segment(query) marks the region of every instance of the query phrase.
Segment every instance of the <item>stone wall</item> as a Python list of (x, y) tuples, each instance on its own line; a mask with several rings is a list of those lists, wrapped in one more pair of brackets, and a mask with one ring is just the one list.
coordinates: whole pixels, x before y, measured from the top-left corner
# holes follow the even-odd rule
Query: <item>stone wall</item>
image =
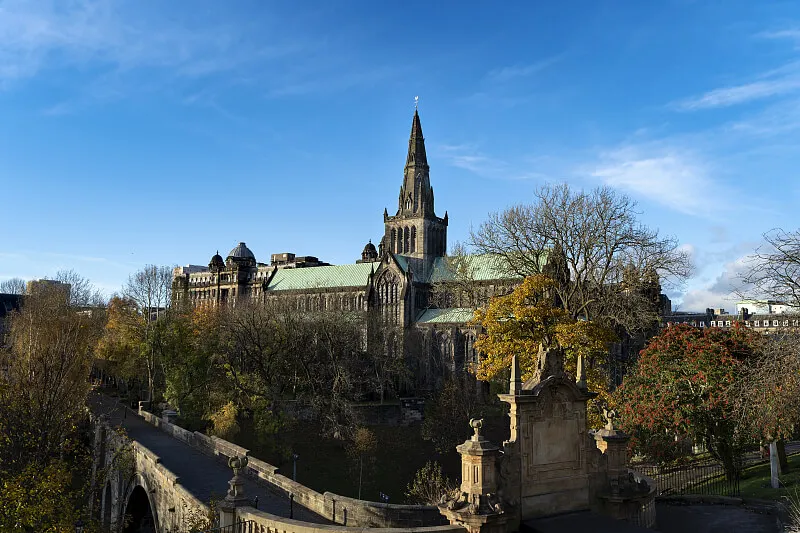
[(198, 432), (190, 432), (166, 421), (140, 408), (140, 415), (147, 421), (172, 436), (210, 455), (216, 456), (226, 463), (229, 457), (238, 456), (248, 456), (248, 464), (244, 474), (260, 482), (271, 490), (293, 495), (296, 503), (335, 523), (354, 527), (409, 528), (436, 526), (448, 523), (435, 506), (387, 504), (350, 498), (329, 492), (322, 494), (279, 473), (277, 467), (249, 455), (249, 450), (217, 437), (210, 437)]

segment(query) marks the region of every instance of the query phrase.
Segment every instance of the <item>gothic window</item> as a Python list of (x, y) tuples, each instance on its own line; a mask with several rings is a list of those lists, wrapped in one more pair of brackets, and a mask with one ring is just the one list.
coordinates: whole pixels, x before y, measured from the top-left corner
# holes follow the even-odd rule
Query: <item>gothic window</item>
[(363, 309), (363, 297), (364, 296), (360, 295), (358, 297), (358, 309), (361, 310)]
[(410, 252), (413, 253), (416, 251), (416, 236), (417, 232), (416, 227), (412, 227), (411, 229), (410, 246)]
[(405, 227), (403, 231), (403, 250), (406, 254), (409, 250), (409, 245), (410, 235), (409, 228)]
[(396, 252), (398, 251), (397, 246), (397, 233), (394, 227), (391, 231), (390, 244), (390, 250)]

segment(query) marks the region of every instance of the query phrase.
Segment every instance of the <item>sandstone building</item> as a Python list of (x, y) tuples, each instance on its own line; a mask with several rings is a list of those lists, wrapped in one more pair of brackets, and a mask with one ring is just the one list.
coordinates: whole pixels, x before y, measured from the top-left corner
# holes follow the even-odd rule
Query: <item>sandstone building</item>
[(508, 293), (520, 279), (505, 271), (498, 260), (487, 256), (470, 257), (471, 281), (480, 300), (467, 302), (457, 298), (436, 302), (435, 287), (447, 284), (455, 275), (446, 256), (448, 219), (447, 211), (442, 218), (436, 214), (434, 193), (419, 114), (414, 113), (396, 213), (392, 215), (384, 208), (384, 233), (377, 247), (369, 241), (354, 264), (330, 265), (314, 257), (298, 257), (291, 253), (272, 254), (270, 264), (258, 262), (254, 253), (241, 241), (224, 258), (217, 252), (206, 267), (191, 265), (175, 268), (173, 280), (173, 304), (200, 305), (233, 305), (246, 299), (261, 301), (279, 299), (301, 310), (359, 310), (377, 312), (386, 322), (414, 335), (401, 335), (406, 351), (415, 350), (415, 359), (423, 368), (412, 369), (422, 378), (416, 388), (434, 389), (445, 373), (462, 369), (467, 364), (478, 360), (473, 346), (478, 332), (468, 324), (475, 304), (481, 304), (493, 295)]

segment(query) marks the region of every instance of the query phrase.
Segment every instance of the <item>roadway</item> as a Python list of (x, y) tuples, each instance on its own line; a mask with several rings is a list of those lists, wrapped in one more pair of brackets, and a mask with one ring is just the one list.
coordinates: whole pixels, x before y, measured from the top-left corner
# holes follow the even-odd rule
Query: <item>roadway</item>
[[(126, 416), (124, 407), (115, 399), (93, 391), (89, 401), (90, 409), (97, 415), (103, 414), (108, 417), (110, 425), (123, 427), (130, 438), (138, 442), (160, 457), (162, 464), (180, 478), (179, 483), (201, 501), (207, 504), (213, 499), (219, 500), (225, 496), (228, 488), (228, 482), (233, 476), (232, 470), (218, 460), (163, 432), (129, 410)], [(287, 496), (269, 490), (264, 486), (243, 475), (245, 494), (251, 500), (258, 496), (258, 509), (274, 515), (288, 518), (290, 514), (290, 502)], [(293, 507), (293, 519), (323, 524), (331, 524), (328, 520), (295, 503)]]

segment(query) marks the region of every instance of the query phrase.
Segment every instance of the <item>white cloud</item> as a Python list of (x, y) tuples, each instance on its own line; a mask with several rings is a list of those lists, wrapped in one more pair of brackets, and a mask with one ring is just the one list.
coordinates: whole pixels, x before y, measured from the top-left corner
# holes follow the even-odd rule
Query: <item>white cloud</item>
[(721, 272), (707, 282), (694, 281), (694, 286), (685, 292), (674, 296), (679, 302), (676, 307), (683, 311), (702, 311), (708, 308), (723, 308), (729, 311), (733, 311), (736, 303), (740, 298), (737, 292), (745, 289), (741, 282), (741, 276), (751, 266), (748, 262), (749, 255), (744, 255), (721, 265)]
[(504, 83), (515, 80), (519, 78), (531, 76), (542, 71), (561, 60), (565, 54), (558, 54), (530, 64), (515, 65), (494, 69), (487, 73), (486, 77), (486, 81), (490, 83)]
[(437, 153), (441, 156), (452, 166), (469, 171), (479, 176), (490, 179), (516, 180), (547, 179), (547, 174), (525, 169), (520, 165), (515, 165), (503, 160), (488, 156), (478, 150), (475, 145), (467, 144), (441, 145), (437, 147)]
[(696, 155), (681, 149), (642, 145), (628, 145), (601, 155), (600, 161), (591, 172), (592, 176), (599, 178), (608, 185), (661, 204), (678, 211), (689, 214), (714, 217), (724, 206), (723, 199), (715, 191), (714, 185), (709, 176), (708, 164), (704, 162)]
[(720, 88), (709, 91), (700, 96), (687, 99), (675, 103), (676, 108), (683, 111), (692, 111), (704, 109), (731, 106), (769, 97), (790, 93), (800, 89), (800, 77), (791, 76), (781, 79), (758, 81), (741, 85)]

